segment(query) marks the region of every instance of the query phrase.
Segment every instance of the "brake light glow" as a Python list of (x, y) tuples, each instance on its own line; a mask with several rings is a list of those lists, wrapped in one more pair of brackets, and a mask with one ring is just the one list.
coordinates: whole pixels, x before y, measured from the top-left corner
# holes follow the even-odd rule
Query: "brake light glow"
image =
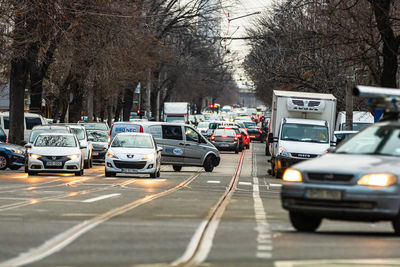
[(143, 133), (143, 127), (144, 126), (140, 125), (140, 133)]
[(221, 135), (222, 138), (227, 138), (229, 136), (225, 135)]
[(211, 138), (211, 140), (215, 140), (215, 136), (212, 135)]
[(263, 133), (261, 129), (259, 129), (259, 133), (262, 134)]
[(236, 135), (234, 138), (234, 141), (238, 141), (238, 137)]

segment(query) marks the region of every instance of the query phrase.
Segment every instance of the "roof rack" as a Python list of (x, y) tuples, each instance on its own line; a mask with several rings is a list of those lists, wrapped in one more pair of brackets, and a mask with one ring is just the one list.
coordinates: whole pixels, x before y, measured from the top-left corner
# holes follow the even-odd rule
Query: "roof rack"
[(370, 111), (381, 110), (383, 111), (383, 115), (380, 121), (398, 120), (400, 112), (400, 89), (388, 88), (379, 87), (365, 86), (357, 85), (353, 90), (353, 95), (370, 99), (369, 100), (367, 106)]

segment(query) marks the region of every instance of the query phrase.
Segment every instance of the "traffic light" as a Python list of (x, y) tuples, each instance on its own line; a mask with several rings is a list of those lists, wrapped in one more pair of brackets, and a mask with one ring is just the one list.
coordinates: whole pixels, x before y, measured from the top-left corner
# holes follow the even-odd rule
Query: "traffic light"
[(141, 117), (145, 115), (145, 110), (138, 109), (137, 111), (137, 115)]

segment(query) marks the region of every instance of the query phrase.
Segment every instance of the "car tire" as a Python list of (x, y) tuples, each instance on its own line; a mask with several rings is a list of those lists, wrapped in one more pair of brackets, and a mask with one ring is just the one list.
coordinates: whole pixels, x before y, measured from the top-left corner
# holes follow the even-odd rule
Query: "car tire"
[(89, 168), (93, 168), (93, 158), (91, 158), (89, 162)]
[(21, 166), (10, 166), (8, 167), (12, 170), (17, 170), (21, 168)]
[(159, 169), (156, 174), (156, 177), (160, 177), (160, 173), (161, 174)]
[(8, 160), (6, 155), (4, 154), (0, 154), (0, 170), (5, 170), (7, 168), (8, 164)]
[(105, 171), (105, 177), (115, 177), (116, 175), (116, 173), (110, 172)]
[(27, 174), (28, 172), (28, 176), (36, 175), (37, 173), (33, 171), (28, 171)]
[(289, 212), (289, 215), (292, 226), (298, 231), (303, 232), (314, 232), (320, 225), (322, 221), (322, 218), (306, 215), (302, 213), (293, 212)]
[(157, 176), (157, 172), (152, 173), (150, 174), (150, 178), (156, 178)]
[(395, 219), (393, 219), (391, 223), (395, 233), (395, 235), (399, 236), (400, 234), (400, 214), (398, 215), (397, 215)]
[(173, 167), (174, 171), (178, 172), (181, 171), (182, 167), (183, 166), (177, 165), (173, 165)]
[(246, 145), (246, 149), (250, 149), (250, 145)]
[(212, 172), (214, 168), (214, 164), (212, 156), (208, 156), (205, 160), (203, 166), (206, 172)]
[(89, 160), (84, 160), (84, 169), (88, 169), (89, 167)]
[(238, 154), (239, 153), (239, 149), (237, 147), (235, 150), (235, 154)]
[(75, 176), (83, 176), (84, 172), (84, 169), (79, 170), (81, 171), (75, 172)]

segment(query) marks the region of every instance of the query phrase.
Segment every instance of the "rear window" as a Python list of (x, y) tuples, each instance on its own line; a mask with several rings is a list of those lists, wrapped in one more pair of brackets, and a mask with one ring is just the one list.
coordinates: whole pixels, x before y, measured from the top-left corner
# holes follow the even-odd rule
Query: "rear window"
[(106, 131), (108, 130), (108, 126), (104, 123), (84, 123), (86, 124), (81, 124), (84, 126), (86, 130), (102, 130)]
[(236, 132), (234, 130), (230, 129), (218, 129), (214, 131), (214, 135), (219, 136), (225, 135), (228, 136), (235, 136), (236, 134)]
[(40, 118), (38, 117), (25, 117), (26, 128), (27, 130), (31, 130), (34, 126), (38, 125), (42, 125), (42, 122)]

